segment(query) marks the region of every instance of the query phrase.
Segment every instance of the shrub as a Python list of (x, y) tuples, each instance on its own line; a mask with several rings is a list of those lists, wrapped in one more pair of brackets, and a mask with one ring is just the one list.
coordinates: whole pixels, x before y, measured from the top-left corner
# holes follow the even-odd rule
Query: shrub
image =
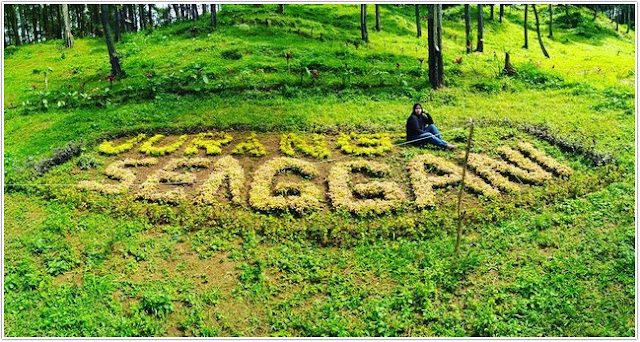
[(146, 312), (159, 317), (164, 316), (174, 311), (174, 308), (172, 304), (173, 297), (169, 295), (162, 293), (145, 293), (142, 297), (140, 301), (141, 308)]
[(244, 143), (243, 142), (235, 146), (235, 148), (230, 152), (233, 154), (247, 154), (258, 157), (266, 154), (266, 151), (264, 147), (257, 139), (256, 135), (253, 131)]
[(198, 148), (202, 148), (206, 149), (206, 155), (213, 155), (220, 154), (222, 151), (221, 146), (227, 144), (233, 140), (232, 136), (226, 133), (220, 132), (214, 133), (201, 133), (196, 136), (190, 143), (185, 150), (185, 155), (192, 155), (197, 154)]
[(164, 146), (158, 147), (152, 145), (166, 137), (162, 134), (158, 134), (151, 138), (141, 145), (140, 152), (144, 153), (148, 155), (160, 156), (171, 153), (175, 151), (181, 147), (188, 138), (188, 135), (181, 135), (174, 143)]
[(148, 166), (157, 164), (158, 160), (155, 158), (146, 158), (142, 159), (126, 159), (121, 161), (117, 161), (109, 165), (104, 171), (105, 175), (112, 179), (119, 180), (120, 184), (107, 184), (94, 181), (80, 181), (78, 184), (78, 188), (86, 190), (95, 191), (106, 194), (119, 194), (124, 192), (132, 185), (135, 180), (135, 173), (131, 170), (126, 169), (126, 167)]
[(340, 134), (337, 140), (337, 146), (344, 152), (348, 154), (373, 156), (374, 155), (382, 155), (391, 150), (393, 146), (389, 134), (385, 133), (378, 133), (368, 134), (362, 133), (360, 134), (353, 132), (349, 134)]
[(284, 157), (280, 157), (270, 160), (264, 164), (256, 171), (249, 196), (249, 201), (251, 206), (259, 210), (268, 211), (292, 211), (298, 213), (319, 209), (320, 205), (321, 190), (312, 183), (298, 183), (286, 182), (276, 185), (275, 190), (277, 196), (271, 195), (271, 185), (275, 176), (286, 171), (292, 171), (307, 179), (311, 179), (319, 175), (317, 168), (310, 162), (292, 158)]
[(215, 195), (219, 193), (220, 187), (223, 186), (224, 182), (228, 180), (228, 185), (231, 196), (231, 202), (240, 206), (244, 202), (245, 176), (244, 171), (239, 162), (231, 156), (226, 156), (219, 159), (214, 165), (213, 170), (198, 192), (196, 199), (197, 202), (208, 204), (216, 203)]
[(226, 59), (233, 60), (237, 60), (241, 59), (243, 55), (242, 54), (238, 49), (229, 49), (221, 51), (221, 56)]
[(93, 168), (103, 163), (96, 159), (93, 155), (89, 155), (85, 154), (86, 155), (82, 155), (77, 159), (76, 164), (80, 169), (85, 170), (90, 169), (88, 168)]
[[(396, 209), (406, 200), (406, 196), (399, 188), (397, 183), (390, 181), (376, 181), (366, 184), (358, 184), (354, 186), (354, 191), (350, 189), (351, 179), (350, 173), (361, 171), (375, 177), (382, 177), (389, 174), (389, 167), (385, 164), (360, 159), (355, 161), (341, 162), (334, 165), (331, 169), (328, 177), (329, 189), (329, 196), (334, 207), (339, 210), (344, 210), (358, 215), (375, 214), (381, 214)], [(363, 199), (356, 199), (354, 193), (359, 197)]]
[(113, 142), (103, 141), (98, 147), (98, 151), (105, 154), (113, 155), (122, 153), (131, 150), (136, 144), (140, 142), (146, 138), (146, 134), (139, 134), (138, 136), (131, 138), (120, 144), (116, 146), (113, 145)]
[(309, 143), (302, 137), (294, 133), (288, 133), (282, 135), (280, 143), (280, 150), (285, 154), (289, 156), (295, 156), (295, 148), (310, 156), (321, 159), (330, 157), (330, 151), (326, 146), (326, 142), (324, 137), (318, 134), (313, 134), (311, 143)]
[[(462, 167), (444, 159), (430, 154), (422, 154), (412, 159), (409, 164), (409, 171), (410, 181), (416, 198), (415, 202), (418, 208), (422, 208), (436, 205), (436, 197), (433, 189), (456, 184), (460, 182), (462, 178)], [(500, 193), (481, 179), (469, 173), (465, 174), (465, 186), (478, 193), (483, 194), (488, 197), (496, 197)], [(441, 175), (435, 176), (429, 176), (426, 171), (426, 168)]]
[(45, 173), (54, 166), (62, 164), (69, 160), (76, 155), (80, 154), (81, 150), (80, 146), (73, 142), (69, 142), (62, 148), (54, 148), (53, 154), (50, 158), (46, 158), (39, 162), (35, 167), (36, 172), (40, 175)]

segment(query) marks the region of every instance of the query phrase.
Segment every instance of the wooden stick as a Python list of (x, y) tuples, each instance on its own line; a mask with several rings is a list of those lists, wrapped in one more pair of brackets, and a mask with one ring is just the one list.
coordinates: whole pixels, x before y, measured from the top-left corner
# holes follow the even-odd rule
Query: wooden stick
[(467, 168), (468, 158), (471, 146), (474, 124), (472, 119), (470, 122), (470, 130), (469, 134), (466, 148), (461, 181), (459, 189), (458, 200), (457, 212), (458, 216), (458, 222), (456, 242), (455, 249), (455, 254), (458, 255), (459, 253), (459, 248), (462, 231), (462, 223), (465, 213), (461, 211), (462, 202), (461, 202), (464, 186), (466, 170)]

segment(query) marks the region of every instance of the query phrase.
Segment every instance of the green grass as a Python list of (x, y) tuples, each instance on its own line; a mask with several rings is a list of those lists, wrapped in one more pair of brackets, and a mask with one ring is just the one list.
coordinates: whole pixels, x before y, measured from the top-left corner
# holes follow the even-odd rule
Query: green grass
[[(333, 213), (297, 218), (239, 210), (225, 211), (127, 203), (126, 199), (82, 196), (62, 187), (34, 186), (5, 192), (5, 336), (463, 336), (635, 336), (635, 227), (634, 33), (616, 33), (606, 17), (591, 21), (592, 12), (570, 7), (577, 27), (563, 25), (564, 6), (556, 6), (553, 40), (546, 37), (547, 6), (539, 5), (545, 44), (552, 58), (542, 57), (530, 12), (529, 50), (522, 49), (522, 6), (507, 7), (503, 24), (491, 22), (485, 5), (485, 53), (464, 54), (463, 6), (445, 8), (443, 32), (446, 88), (434, 92), (427, 86), (427, 39), (416, 39), (412, 6), (382, 6), (382, 32), (370, 28), (370, 44), (359, 44), (358, 5), (286, 5), (285, 15), (275, 14), (276, 6), (224, 5), (219, 30), (208, 29), (208, 18), (128, 35), (117, 46), (127, 76), (109, 85), (106, 46), (101, 38), (77, 39), (73, 50), (65, 50), (58, 41), (18, 47), (5, 58), (5, 178), (7, 182), (68, 183), (78, 180), (78, 163), (105, 160), (92, 152), (101, 139), (141, 132), (192, 132), (209, 128), (266, 131), (402, 131), (413, 101), (422, 100), (446, 138), (465, 139), (464, 123), (470, 118), (485, 124), (476, 128), (475, 149), (486, 153), (510, 139), (534, 139), (514, 128), (517, 123), (549, 128), (552, 133), (587, 149), (615, 156), (617, 166), (595, 167), (581, 156), (566, 153), (546, 143), (534, 143), (577, 172), (571, 180), (538, 188), (520, 197), (508, 198), (475, 212), (465, 226), (459, 258), (454, 256), (455, 205), (447, 203), (430, 212), (411, 211), (379, 218), (356, 218)], [(28, 175), (34, 164), (71, 140), (82, 144), (85, 157), (76, 157), (36, 179)], [(500, 76), (505, 51), (509, 51), (518, 76)], [(43, 74), (33, 71), (52, 67), (46, 95)], [(314, 80), (304, 68), (319, 70), (320, 77)], [(293, 53), (289, 74), (284, 53)], [(419, 151), (403, 149), (405, 160)]]

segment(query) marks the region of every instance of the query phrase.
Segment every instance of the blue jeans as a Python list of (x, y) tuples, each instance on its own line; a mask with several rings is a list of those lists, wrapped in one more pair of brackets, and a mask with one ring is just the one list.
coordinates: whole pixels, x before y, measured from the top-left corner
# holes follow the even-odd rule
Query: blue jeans
[(416, 143), (421, 145), (426, 143), (430, 143), (441, 147), (445, 147), (449, 144), (442, 139), (441, 135), (438, 130), (434, 124), (429, 124), (425, 129), (426, 132), (412, 138), (411, 140), (414, 140), (426, 137), (430, 137), (416, 142)]

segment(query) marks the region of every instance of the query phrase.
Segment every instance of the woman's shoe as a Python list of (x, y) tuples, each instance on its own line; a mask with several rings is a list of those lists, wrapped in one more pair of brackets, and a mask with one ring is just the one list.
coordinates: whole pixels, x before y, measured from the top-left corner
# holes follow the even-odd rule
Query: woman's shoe
[(458, 147), (452, 144), (447, 144), (446, 148), (450, 150), (456, 150), (457, 148)]

